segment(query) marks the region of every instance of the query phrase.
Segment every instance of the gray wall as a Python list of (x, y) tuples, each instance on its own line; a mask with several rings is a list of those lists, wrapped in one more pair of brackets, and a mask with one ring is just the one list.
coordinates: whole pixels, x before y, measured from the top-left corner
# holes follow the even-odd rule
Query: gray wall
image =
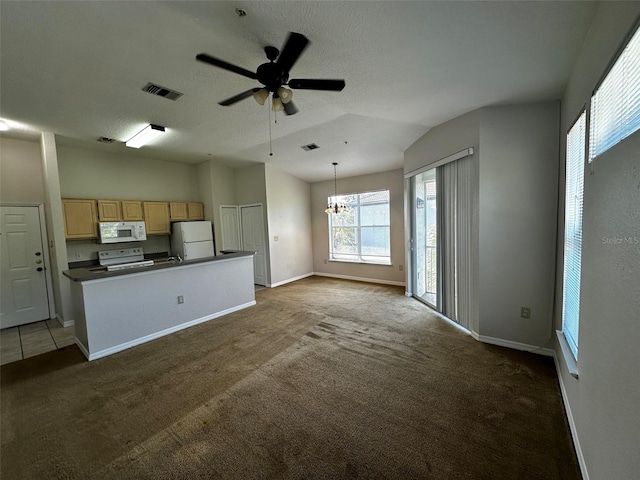
[(326, 207), (328, 198), (334, 194), (334, 181), (320, 182), (311, 185), (311, 214), (313, 241), (313, 270), (318, 273), (400, 285), (404, 285), (404, 271), (405, 256), (404, 235), (403, 174), (402, 170), (394, 170), (389, 172), (346, 178), (337, 178), (337, 189), (339, 194), (359, 193), (369, 191), (385, 189), (390, 189), (391, 253), (391, 259), (392, 265), (376, 265), (326, 261), (329, 257), (329, 236), (327, 215), (324, 211)]
[(308, 275), (313, 273), (311, 222), (311, 205), (310, 184), (266, 164), (265, 171), (267, 200), (269, 208), (267, 214), (270, 235), (268, 239), (271, 263), (271, 285), (275, 285)]
[(45, 202), (41, 154), (39, 142), (0, 137), (0, 202), (14, 202), (41, 203)]
[[(479, 248), (480, 274), (479, 281), (480, 335), (536, 346), (551, 347), (555, 268), (558, 156), (559, 103), (547, 103), (485, 108), (481, 110), (480, 133), (479, 208)], [(519, 318), (522, 305), (531, 308), (531, 319)]]
[[(585, 168), (583, 238), (578, 370), (579, 380), (569, 375), (559, 344), (555, 347), (566, 406), (586, 478), (626, 480), (637, 479), (640, 471), (640, 370), (638, 366), (638, 350), (640, 335), (640, 230), (640, 131), (611, 149)], [(600, 4), (563, 98), (561, 121), (561, 160), (558, 253), (556, 288), (555, 328), (561, 329), (564, 213), (564, 166), (566, 133), (589, 100), (592, 91), (640, 14), (640, 2), (604, 3)]]
[[(474, 147), (474, 205), (472, 232), (472, 283), (471, 330), (481, 340), (524, 348), (533, 347), (548, 348), (552, 346), (552, 331), (556, 230), (559, 110), (557, 102), (481, 108), (431, 129), (405, 152), (405, 173), (430, 165), (469, 147)], [(520, 306), (531, 307), (531, 319), (520, 319)]]

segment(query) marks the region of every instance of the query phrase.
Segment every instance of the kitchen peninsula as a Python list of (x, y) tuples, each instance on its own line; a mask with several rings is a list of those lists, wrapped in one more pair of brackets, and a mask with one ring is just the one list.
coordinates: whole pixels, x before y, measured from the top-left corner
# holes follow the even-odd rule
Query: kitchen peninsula
[(71, 282), (76, 342), (88, 360), (94, 360), (247, 307), (255, 305), (255, 293), (253, 279), (253, 252), (238, 252), (229, 254), (181, 262), (173, 261), (160, 262), (150, 266), (129, 270), (109, 271), (99, 268), (83, 268), (68, 270), (63, 273)]

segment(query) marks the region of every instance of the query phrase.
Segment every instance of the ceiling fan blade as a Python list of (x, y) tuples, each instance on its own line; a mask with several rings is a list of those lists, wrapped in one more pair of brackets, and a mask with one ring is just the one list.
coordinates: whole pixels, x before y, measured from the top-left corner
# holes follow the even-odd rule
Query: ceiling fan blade
[(294, 32), (290, 32), (289, 36), (277, 60), (276, 64), (285, 72), (289, 72), (302, 53), (309, 43), (309, 40), (302, 34)]
[(258, 79), (255, 73), (238, 66), (229, 63), (211, 56), (205, 53), (201, 53), (196, 56), (196, 60), (236, 73), (252, 79)]
[(235, 96), (219, 102), (219, 105), (224, 106), (229, 106), (253, 95), (252, 94), (262, 89), (258, 87), (246, 91), (239, 94)]
[(288, 82), (288, 87), (295, 89), (308, 89), (315, 90), (338, 91), (344, 90), (345, 85), (345, 81), (340, 79), (293, 79)]
[(299, 111), (292, 101), (287, 102), (289, 103), (283, 103), (283, 105), (284, 111), (286, 115), (293, 115), (297, 113)]

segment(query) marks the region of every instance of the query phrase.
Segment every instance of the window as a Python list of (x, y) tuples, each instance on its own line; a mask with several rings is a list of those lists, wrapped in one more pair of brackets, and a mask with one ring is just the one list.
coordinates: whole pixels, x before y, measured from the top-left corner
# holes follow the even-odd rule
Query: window
[(390, 221), (389, 190), (383, 190), (356, 194), (330, 197), (328, 203), (340, 203), (346, 205), (346, 210), (337, 214), (333, 213), (328, 215), (330, 260), (383, 264), (390, 264)]
[(577, 361), (578, 355), (578, 338), (580, 294), (582, 224), (583, 197), (586, 123), (586, 113), (584, 110), (567, 135), (566, 158), (565, 224), (564, 243), (563, 305), (562, 317), (563, 321), (562, 330), (569, 346)]
[(590, 125), (590, 145), (589, 158), (590, 162), (596, 157), (624, 139), (640, 128), (640, 29), (637, 30), (595, 92), (591, 100)]

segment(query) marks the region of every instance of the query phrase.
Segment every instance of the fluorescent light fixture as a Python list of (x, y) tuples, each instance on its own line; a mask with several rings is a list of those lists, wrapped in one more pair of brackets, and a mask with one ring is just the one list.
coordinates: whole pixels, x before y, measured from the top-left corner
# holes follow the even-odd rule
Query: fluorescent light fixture
[(150, 124), (125, 143), (127, 147), (135, 148), (139, 148), (148, 143), (161, 134), (165, 132), (165, 128), (161, 126)]
[(0, 120), (0, 131), (8, 131), (10, 129), (9, 125), (2, 120)]

